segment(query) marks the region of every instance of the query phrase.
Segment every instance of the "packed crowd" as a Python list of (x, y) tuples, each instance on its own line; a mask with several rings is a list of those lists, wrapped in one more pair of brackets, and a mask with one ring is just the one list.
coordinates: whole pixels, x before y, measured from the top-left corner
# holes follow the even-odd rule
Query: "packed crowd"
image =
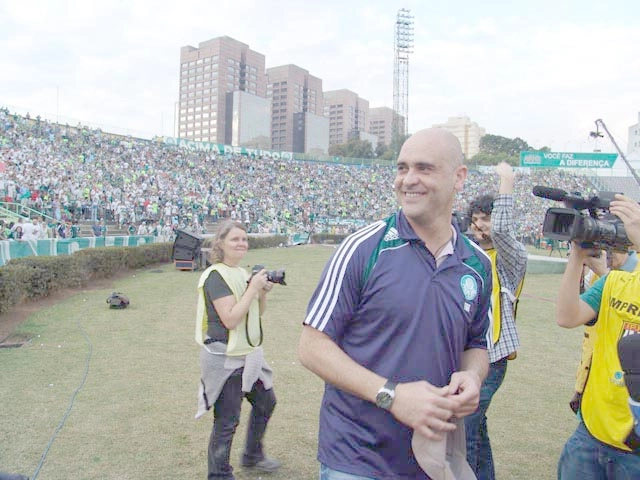
[[(187, 228), (204, 233), (204, 225), (225, 218), (237, 219), (245, 224), (251, 232), (272, 233), (315, 232), (347, 232), (395, 211), (396, 202), (390, 186), (396, 170), (390, 165), (356, 166), (327, 163), (294, 161), (190, 151), (159, 142), (112, 135), (97, 129), (55, 124), (41, 119), (17, 116), (0, 109), (0, 199), (42, 212), (55, 226), (60, 223), (69, 227), (75, 222), (106, 223), (138, 233), (140, 229), (168, 234), (177, 228)], [(532, 187), (538, 184), (590, 195), (594, 189), (587, 178), (572, 176), (557, 169), (519, 174), (515, 191), (519, 236), (530, 242), (539, 234), (545, 211), (553, 202), (535, 197), (531, 193)], [(497, 184), (493, 174), (473, 171), (456, 203), (457, 211), (465, 211), (468, 199), (482, 192), (491, 192)]]

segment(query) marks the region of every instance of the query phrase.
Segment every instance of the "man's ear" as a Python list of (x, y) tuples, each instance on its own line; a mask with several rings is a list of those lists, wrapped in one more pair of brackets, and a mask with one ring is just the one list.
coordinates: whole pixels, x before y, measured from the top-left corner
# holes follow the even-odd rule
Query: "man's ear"
[(456, 178), (454, 185), (454, 189), (457, 193), (462, 191), (467, 177), (468, 169), (465, 165), (459, 165), (456, 169), (454, 174)]

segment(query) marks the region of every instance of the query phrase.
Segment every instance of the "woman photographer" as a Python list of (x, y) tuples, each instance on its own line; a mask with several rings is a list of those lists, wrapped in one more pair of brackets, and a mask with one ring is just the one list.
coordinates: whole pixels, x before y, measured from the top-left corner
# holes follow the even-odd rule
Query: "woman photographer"
[(260, 317), (266, 306), (266, 295), (274, 286), (267, 278), (267, 270), (263, 269), (251, 276), (240, 264), (248, 250), (248, 240), (245, 227), (238, 221), (225, 221), (219, 226), (210, 255), (211, 266), (204, 271), (198, 283), (198, 307), (196, 333), (196, 341), (202, 346), (200, 354), (201, 377), (196, 418), (200, 417), (213, 407), (214, 419), (208, 450), (208, 479), (233, 480), (233, 468), (230, 464), (230, 451), (234, 433), (239, 422), (242, 399), (246, 397), (252, 407), (242, 461), (244, 467), (269, 472), (277, 470), (280, 466), (279, 462), (264, 455), (262, 441), (269, 420), (276, 404), (275, 396), (272, 386), (272, 371), (264, 359), (262, 347), (262, 330)]

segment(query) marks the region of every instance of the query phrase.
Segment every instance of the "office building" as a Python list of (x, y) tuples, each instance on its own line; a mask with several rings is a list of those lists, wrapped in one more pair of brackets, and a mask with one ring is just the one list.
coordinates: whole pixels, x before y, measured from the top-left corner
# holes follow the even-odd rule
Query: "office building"
[(479, 127), (477, 123), (473, 122), (466, 116), (460, 116), (456, 117), (449, 117), (446, 123), (433, 125), (433, 127), (443, 128), (454, 134), (459, 140), (461, 144), (465, 159), (469, 160), (479, 152), (480, 146), (480, 140), (486, 133), (484, 128)]
[[(198, 141), (204, 141), (225, 144), (232, 144), (233, 128), (230, 124), (233, 118), (233, 98), (240, 102), (243, 97), (233, 97), (232, 92), (244, 92), (255, 97), (266, 98), (265, 56), (250, 49), (248, 45), (226, 36), (211, 39), (200, 43), (197, 48), (190, 46), (182, 46), (180, 54), (180, 74), (178, 132), (178, 137)], [(236, 112), (246, 112), (252, 102), (247, 100), (244, 106), (236, 107)], [(256, 101), (258, 112), (251, 112), (249, 116), (257, 115), (259, 119), (263, 107)]]
[(313, 114), (309, 112), (299, 112), (294, 114), (293, 152), (300, 152), (315, 155), (327, 155), (329, 146), (329, 119), (323, 116)]
[(640, 112), (638, 115), (638, 123), (632, 125), (628, 127), (628, 138), (627, 153), (627, 157), (631, 157), (635, 160), (640, 160)]
[(230, 139), (230, 145), (234, 146), (271, 150), (271, 100), (243, 91), (235, 91), (227, 94), (227, 114), (225, 139)]
[[(305, 145), (306, 127), (309, 123), (311, 117), (297, 114), (306, 113), (321, 117), (323, 101), (322, 86), (322, 80), (310, 74), (307, 70), (292, 64), (267, 68), (267, 95), (271, 100), (272, 111), (271, 130), (272, 150), (307, 153), (307, 149)], [(294, 143), (294, 131), (298, 133)]]
[(405, 118), (394, 112), (392, 108), (386, 107), (369, 108), (369, 133), (375, 135), (377, 138), (377, 142), (373, 149), (377, 146), (377, 143), (381, 143), (386, 146), (390, 146), (393, 138), (394, 118), (396, 118), (398, 122), (398, 127), (400, 132), (405, 132)]
[(347, 143), (350, 138), (360, 138), (360, 132), (367, 132), (369, 128), (368, 122), (369, 112), (369, 102), (359, 97), (356, 93), (346, 89), (329, 91), (324, 92), (324, 116), (329, 118), (329, 146)]

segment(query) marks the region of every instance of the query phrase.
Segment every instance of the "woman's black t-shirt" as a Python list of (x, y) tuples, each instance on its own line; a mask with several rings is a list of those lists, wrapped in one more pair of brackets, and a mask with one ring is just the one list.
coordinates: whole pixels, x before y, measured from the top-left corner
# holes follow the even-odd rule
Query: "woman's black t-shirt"
[(212, 303), (216, 299), (234, 294), (219, 272), (213, 270), (208, 277), (204, 284), (205, 301), (206, 305), (208, 320), (208, 326), (207, 333), (208, 337), (217, 342), (228, 343), (228, 338), (229, 332), (222, 322)]

